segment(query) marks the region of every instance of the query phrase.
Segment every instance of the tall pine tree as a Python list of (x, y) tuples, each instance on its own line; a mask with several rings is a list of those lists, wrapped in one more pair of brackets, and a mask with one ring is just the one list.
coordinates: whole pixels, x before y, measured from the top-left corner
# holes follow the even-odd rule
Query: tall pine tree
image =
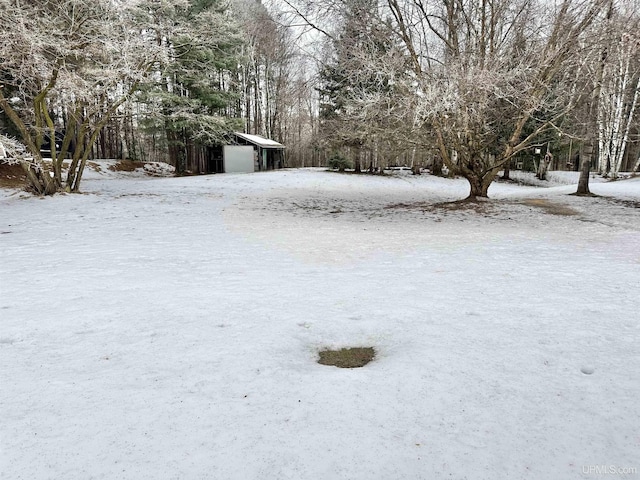
[(147, 130), (163, 132), (166, 137), (170, 163), (175, 166), (177, 175), (185, 172), (186, 167), (203, 148), (222, 143), (231, 131), (241, 127), (241, 121), (226, 115), (227, 107), (236, 100), (226, 84), (237, 64), (242, 38), (226, 3), (220, 0), (190, 0), (186, 2), (148, 2), (144, 10), (154, 31), (156, 41), (164, 47), (165, 52), (164, 61), (159, 67), (154, 84), (150, 85), (142, 99), (150, 106), (145, 121)]

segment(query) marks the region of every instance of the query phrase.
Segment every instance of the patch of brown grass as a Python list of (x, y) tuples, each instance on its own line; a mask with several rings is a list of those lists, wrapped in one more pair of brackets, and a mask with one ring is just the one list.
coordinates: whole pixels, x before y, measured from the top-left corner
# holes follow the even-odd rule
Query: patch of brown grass
[(357, 368), (362, 367), (374, 359), (375, 355), (375, 350), (371, 347), (358, 347), (354, 348), (344, 348), (340, 350), (324, 350), (319, 352), (319, 358), (318, 363), (323, 365), (334, 366), (341, 368)]
[(492, 212), (493, 208), (493, 204), (488, 200), (473, 199), (468, 198), (449, 202), (435, 203), (432, 208), (447, 211), (474, 212), (478, 214), (484, 215)]
[(428, 212), (473, 212), (481, 215), (485, 215), (492, 212), (493, 205), (490, 201), (473, 199), (464, 199), (455, 201), (435, 203), (420, 202), (391, 204), (384, 207), (386, 209), (418, 210)]
[(11, 165), (0, 163), (0, 187), (9, 188), (22, 188), (26, 186), (27, 177), (23, 169), (20, 165)]
[(565, 216), (573, 216), (581, 214), (577, 210), (560, 204), (554, 203), (546, 199), (528, 199), (521, 202), (525, 205), (542, 209), (546, 213), (554, 215)]
[(132, 172), (139, 168), (143, 167), (144, 165), (143, 163), (130, 160), (120, 160), (115, 164), (108, 167), (109, 170), (114, 171)]

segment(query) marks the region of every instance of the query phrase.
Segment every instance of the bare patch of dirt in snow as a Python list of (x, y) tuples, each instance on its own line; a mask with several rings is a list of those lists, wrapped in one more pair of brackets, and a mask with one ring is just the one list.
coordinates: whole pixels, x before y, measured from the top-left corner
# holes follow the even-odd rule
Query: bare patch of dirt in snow
[(567, 206), (552, 202), (547, 199), (528, 199), (521, 202), (525, 205), (534, 207), (542, 209), (546, 213), (553, 215), (568, 216), (580, 215), (580, 212), (574, 209)]

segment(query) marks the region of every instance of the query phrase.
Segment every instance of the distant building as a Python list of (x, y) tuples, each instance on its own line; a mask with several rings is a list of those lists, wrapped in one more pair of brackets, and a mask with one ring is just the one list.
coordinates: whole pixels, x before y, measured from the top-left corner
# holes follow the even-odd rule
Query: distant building
[(187, 165), (187, 170), (193, 173), (207, 174), (212, 173), (249, 173), (259, 171), (279, 169), (284, 167), (284, 154), (285, 146), (277, 142), (258, 135), (233, 132), (229, 144), (205, 148), (204, 152)]

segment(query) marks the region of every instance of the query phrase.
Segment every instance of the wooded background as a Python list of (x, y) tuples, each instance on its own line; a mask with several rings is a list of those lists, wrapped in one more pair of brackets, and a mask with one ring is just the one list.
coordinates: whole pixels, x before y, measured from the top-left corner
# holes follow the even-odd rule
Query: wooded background
[(472, 196), (484, 196), (495, 176), (512, 168), (536, 169), (543, 179), (546, 168), (578, 170), (586, 148), (593, 152), (592, 165), (601, 174), (616, 177), (620, 171), (638, 170), (640, 64), (638, 0), (565, 0), (554, 3), (538, 0), (275, 0), (267, 5), (255, 0), (95, 0), (0, 0), (0, 134), (18, 139), (27, 149), (29, 179), (35, 192), (77, 191), (88, 158), (110, 158), (169, 162), (182, 174), (189, 158), (197, 158), (208, 146), (224, 144), (234, 130), (265, 136), (286, 145), (286, 166), (320, 166), (332, 161), (361, 170), (377, 171), (386, 166), (428, 167), (438, 175), (444, 169), (469, 179)]

